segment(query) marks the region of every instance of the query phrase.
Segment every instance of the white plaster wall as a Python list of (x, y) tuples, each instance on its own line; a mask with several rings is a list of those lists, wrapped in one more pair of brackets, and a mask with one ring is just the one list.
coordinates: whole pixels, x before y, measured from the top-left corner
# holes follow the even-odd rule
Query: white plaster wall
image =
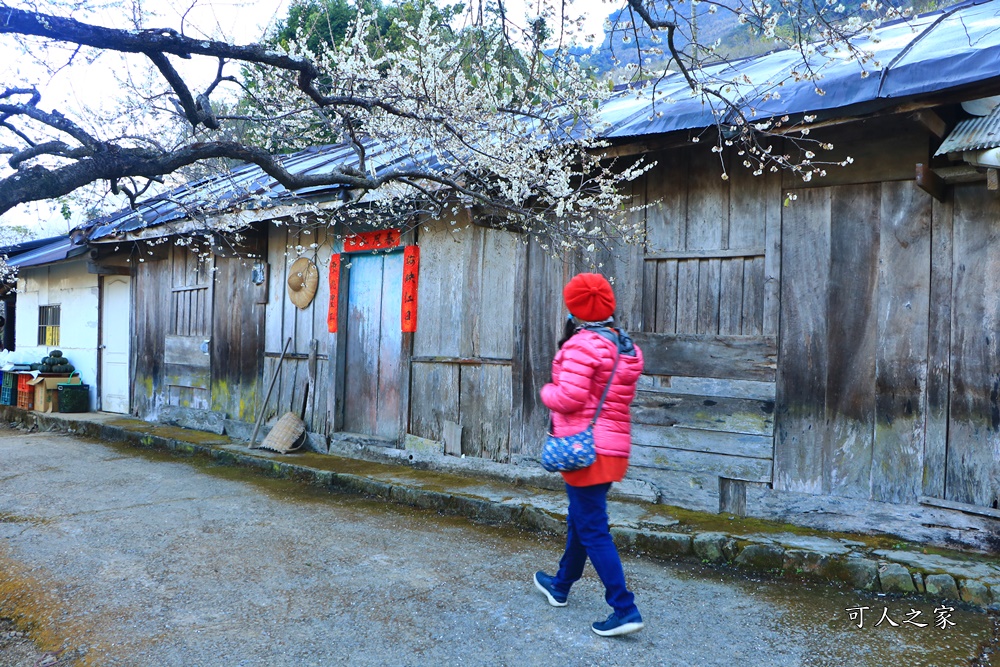
[[(31, 362), (39, 362), (52, 349), (60, 349), (79, 373), (84, 384), (90, 385), (90, 408), (96, 409), (97, 401), (98, 317), (99, 291), (98, 276), (87, 272), (86, 261), (82, 259), (44, 267), (25, 268), (19, 271), (15, 331), (15, 349), (18, 360), (28, 356)], [(39, 306), (60, 305), (60, 345), (56, 348), (37, 345)]]

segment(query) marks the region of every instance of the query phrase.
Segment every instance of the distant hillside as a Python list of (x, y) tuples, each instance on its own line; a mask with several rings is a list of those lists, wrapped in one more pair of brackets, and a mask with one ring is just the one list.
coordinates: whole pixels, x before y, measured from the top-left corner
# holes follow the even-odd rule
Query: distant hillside
[[(720, 40), (719, 53), (724, 58), (738, 58), (761, 54), (776, 48), (775, 42), (762, 40), (755, 35), (749, 26), (739, 24), (735, 11), (728, 11), (720, 7), (715, 13), (710, 13), (710, 3), (698, 3), (694, 22), (690, 20), (691, 3), (685, 2), (677, 5), (678, 11), (683, 13), (676, 19), (681, 26), (675, 36), (677, 47), (690, 55), (692, 42), (699, 44), (712, 44)], [(643, 52), (656, 45), (666, 53), (666, 43), (654, 44), (650, 30), (643, 25), (638, 31), (631, 29), (633, 19), (626, 8), (607, 15), (608, 21), (612, 28), (599, 46), (589, 48), (577, 47), (572, 53), (584, 63), (593, 68), (598, 75), (603, 76), (622, 71), (628, 66), (639, 64), (641, 56), (643, 67), (648, 70), (663, 69), (669, 65), (669, 56), (653, 57)], [(957, 0), (919, 0), (912, 5), (917, 14), (957, 4)], [(847, 14), (857, 11), (864, 0), (841, 0)], [(734, 9), (748, 3), (737, 0), (720, 0), (720, 4)], [(790, 32), (792, 26), (779, 24), (778, 30)], [(664, 12), (659, 12), (659, 18), (674, 18)], [(707, 62), (718, 59), (712, 56)]]

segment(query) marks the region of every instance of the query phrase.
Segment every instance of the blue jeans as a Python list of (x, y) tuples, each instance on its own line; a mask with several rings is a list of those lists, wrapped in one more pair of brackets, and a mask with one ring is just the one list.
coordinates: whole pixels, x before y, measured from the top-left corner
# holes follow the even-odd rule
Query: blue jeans
[(606, 497), (611, 483), (582, 487), (566, 486), (569, 503), (567, 519), (568, 528), (566, 548), (561, 560), (558, 572), (552, 580), (552, 586), (556, 591), (567, 594), (573, 584), (581, 578), (588, 556), (606, 590), (604, 598), (620, 617), (637, 610), (633, 593), (627, 589), (620, 557), (610, 535), (607, 512)]

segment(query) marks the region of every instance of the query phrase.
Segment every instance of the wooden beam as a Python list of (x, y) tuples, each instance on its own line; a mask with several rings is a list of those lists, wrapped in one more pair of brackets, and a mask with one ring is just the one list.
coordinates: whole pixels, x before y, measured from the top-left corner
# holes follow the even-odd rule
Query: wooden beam
[(101, 275), (131, 275), (131, 269), (127, 266), (111, 266), (103, 264), (99, 264), (93, 261), (88, 261), (87, 266), (87, 273)]
[(1000, 519), (1000, 510), (964, 503), (930, 497), (922, 496), (917, 501), (922, 505), (958, 511), (964, 513), (988, 517), (996, 519)]
[(951, 185), (962, 183), (980, 182), (986, 180), (986, 174), (971, 165), (966, 164), (949, 167), (945, 167), (935, 168), (934, 171), (946, 184)]
[(944, 139), (948, 132), (948, 125), (933, 109), (924, 109), (913, 114), (912, 118), (925, 128), (940, 140)]
[(765, 256), (765, 247), (754, 247), (752, 248), (742, 248), (711, 250), (696, 250), (662, 251), (644, 254), (644, 260), (696, 259), (711, 259)]
[(928, 165), (919, 163), (916, 164), (915, 175), (916, 184), (926, 192), (939, 201), (944, 201), (947, 194), (947, 186), (943, 179), (938, 176)]

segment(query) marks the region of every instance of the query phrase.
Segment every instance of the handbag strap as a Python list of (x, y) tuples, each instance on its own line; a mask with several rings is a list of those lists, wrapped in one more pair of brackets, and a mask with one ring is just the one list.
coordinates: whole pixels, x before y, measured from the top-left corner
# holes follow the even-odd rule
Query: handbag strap
[[(599, 416), (611, 386), (613, 379), (620, 357), (620, 353), (618, 349), (618, 343), (616, 342), (616, 355), (612, 370), (597, 407), (594, 416), (590, 422), (590, 426), (594, 426)], [(554, 425), (550, 414), (550, 424), (549, 428), (550, 434), (554, 429)], [(616, 336), (616, 341), (619, 340), (618, 333), (614, 329)]]
[(590, 422), (591, 427), (595, 425), (610, 389), (613, 379), (620, 357), (620, 352), (618, 352), (616, 345), (616, 355), (611, 374), (605, 387), (598, 405), (594, 416)]

